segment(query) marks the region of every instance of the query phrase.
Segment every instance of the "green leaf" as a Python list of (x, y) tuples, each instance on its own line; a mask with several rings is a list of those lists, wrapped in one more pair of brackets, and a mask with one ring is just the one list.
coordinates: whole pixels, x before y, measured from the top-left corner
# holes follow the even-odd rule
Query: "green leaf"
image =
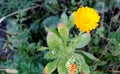
[(66, 12), (62, 13), (61, 18), (61, 23), (64, 23), (66, 26), (68, 23), (68, 17), (66, 13), (64, 13)]
[(61, 38), (54, 33), (52, 32), (48, 32), (47, 37), (47, 43), (50, 50), (56, 49), (55, 50), (63, 49), (63, 44)]
[(116, 31), (118, 32), (110, 32), (109, 35), (110, 40), (111, 39), (116, 39), (119, 43), (120, 41), (120, 31)]
[(102, 62), (98, 62), (97, 61), (96, 66), (103, 66), (107, 64), (107, 61), (100, 61)]
[(58, 31), (57, 32), (56, 28), (51, 28), (45, 27), (45, 30), (48, 32), (52, 32), (58, 36), (59, 36)]
[(58, 1), (56, 0), (45, 0), (45, 3), (48, 4), (54, 5), (58, 4)]
[(55, 60), (47, 64), (44, 69), (43, 74), (50, 74), (56, 69), (58, 61), (58, 59)]
[(66, 74), (67, 73), (67, 69), (65, 65), (66, 65), (67, 59), (64, 58), (59, 61), (57, 69), (59, 74)]
[(48, 52), (44, 55), (44, 58), (49, 60), (50, 59), (55, 59), (57, 57), (57, 53), (54, 53), (57, 51), (53, 50)]
[(48, 17), (44, 20), (43, 21), (41, 24), (41, 27), (45, 27), (45, 26), (49, 28), (57, 28), (57, 25), (59, 21), (59, 18), (56, 16), (52, 16)]
[(72, 13), (69, 18), (68, 22), (68, 26), (67, 24), (69, 31), (74, 25), (74, 14)]
[(111, 52), (113, 56), (117, 56), (120, 55), (120, 50), (118, 49), (113, 49), (115, 50), (111, 50)]
[(32, 44), (28, 44), (26, 48), (26, 51), (29, 52), (33, 53), (35, 51), (33, 50), (37, 48), (36, 47), (35, 43), (30, 43)]
[(49, 49), (50, 48), (46, 47), (43, 46), (41, 47), (37, 50), (41, 51)]
[(67, 43), (69, 32), (68, 28), (64, 25), (64, 24), (60, 23), (58, 25), (58, 31), (61, 37), (65, 44), (67, 44)]
[(80, 50), (81, 54), (82, 53), (89, 58), (95, 61), (101, 61), (95, 57), (91, 54), (87, 52)]
[(30, 25), (30, 29), (33, 33), (34, 31), (36, 34), (39, 29), (39, 24), (36, 24), (38, 23), (33, 21), (32, 25), (31, 23)]
[(85, 63), (85, 61), (84, 57), (80, 54), (74, 53), (73, 56), (77, 57), (75, 58), (80, 58), (78, 59), (82, 62), (80, 63)]
[(90, 70), (88, 65), (85, 63), (81, 63), (81, 72), (84, 74), (89, 74)]
[(71, 0), (71, 4), (74, 5), (76, 4), (75, 0)]
[(92, 74), (106, 74), (108, 73), (104, 73), (99, 71), (93, 71)]
[(7, 30), (7, 33), (14, 34), (15, 34), (19, 31), (19, 27), (17, 23), (17, 20), (11, 19), (12, 20), (8, 20), (9, 25), (6, 26)]
[(100, 37), (96, 36), (95, 37), (93, 40), (94, 44), (97, 45), (98, 45), (98, 44), (100, 41)]
[(80, 34), (75, 40), (75, 47), (77, 48), (81, 48), (85, 46), (89, 43), (91, 36), (90, 38), (90, 33), (83, 33), (85, 34)]
[(100, 37), (104, 37), (104, 33), (105, 29), (104, 27), (99, 27), (101, 28), (97, 28), (96, 35), (97, 33)]

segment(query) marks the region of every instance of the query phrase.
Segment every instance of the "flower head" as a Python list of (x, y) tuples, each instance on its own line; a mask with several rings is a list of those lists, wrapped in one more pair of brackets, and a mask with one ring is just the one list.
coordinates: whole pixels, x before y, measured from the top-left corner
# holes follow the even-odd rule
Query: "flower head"
[(74, 13), (74, 20), (77, 27), (78, 29), (79, 27), (80, 31), (85, 32), (89, 32), (93, 29), (95, 29), (98, 25), (99, 19), (100, 21), (100, 17), (97, 12), (97, 11), (92, 8), (88, 7), (83, 7), (81, 8), (80, 8), (76, 11)]

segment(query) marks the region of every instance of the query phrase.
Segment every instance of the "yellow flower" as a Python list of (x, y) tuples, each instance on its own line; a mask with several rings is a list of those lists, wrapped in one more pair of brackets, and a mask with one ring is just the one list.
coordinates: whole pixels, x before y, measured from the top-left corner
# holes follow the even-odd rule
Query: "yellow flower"
[(76, 11), (74, 13), (74, 19), (76, 26), (76, 27), (80, 29), (80, 31), (85, 32), (89, 32), (93, 29), (95, 29), (98, 25), (99, 19), (100, 21), (100, 16), (99, 16), (97, 11), (92, 8), (88, 7), (83, 7), (81, 8), (80, 8)]

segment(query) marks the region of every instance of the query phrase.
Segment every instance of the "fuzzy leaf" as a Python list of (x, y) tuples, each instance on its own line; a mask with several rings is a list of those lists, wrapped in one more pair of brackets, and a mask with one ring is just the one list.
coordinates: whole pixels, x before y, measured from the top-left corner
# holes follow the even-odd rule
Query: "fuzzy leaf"
[(45, 27), (45, 26), (49, 28), (56, 28), (59, 21), (59, 18), (56, 16), (51, 16), (49, 17), (48, 17), (44, 20), (43, 21), (41, 24), (41, 27)]
[(50, 49), (47, 47), (43, 47), (43, 46), (38, 49), (40, 51)]
[(80, 52), (82, 53), (89, 58), (95, 61), (99, 61), (99, 59), (98, 59), (91, 54), (87, 52), (81, 50)]
[(81, 35), (80, 35), (77, 37), (75, 42), (76, 48), (81, 48), (85, 46), (89, 43), (90, 39), (91, 38), (89, 33), (85, 33)]
[(69, 18), (68, 22), (68, 26), (67, 24), (69, 31), (74, 25), (74, 14), (72, 13)]
[(59, 74), (66, 74), (67, 72), (67, 68), (65, 66), (67, 61), (68, 60), (64, 58), (59, 61), (57, 69)]
[(55, 60), (51, 62), (46, 65), (44, 69), (43, 74), (50, 74), (55, 70), (57, 66), (58, 60)]
[(46, 59), (53, 59), (57, 57), (57, 53), (53, 53), (56, 51), (54, 50), (47, 52), (44, 57)]
[(61, 38), (54, 33), (52, 32), (48, 32), (47, 37), (47, 43), (50, 50), (54, 50), (52, 49), (58, 50), (63, 48), (63, 44)]
[(64, 25), (65, 24), (60, 23), (58, 25), (58, 31), (61, 37), (65, 44), (67, 43), (69, 32), (68, 28)]
[(68, 23), (68, 17), (66, 13), (64, 13), (66, 12), (62, 13), (61, 18), (61, 23), (64, 23), (66, 26)]
[(85, 63), (81, 63), (81, 72), (84, 74), (89, 74), (90, 70), (88, 65)]

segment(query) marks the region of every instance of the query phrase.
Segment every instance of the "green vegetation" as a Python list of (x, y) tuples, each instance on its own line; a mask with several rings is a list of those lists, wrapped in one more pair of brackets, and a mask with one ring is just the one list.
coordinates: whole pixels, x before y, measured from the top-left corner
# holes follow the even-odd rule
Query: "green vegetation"
[[(120, 0), (0, 0), (0, 55), (0, 74), (41, 74), (44, 72), (46, 73), (44, 74), (48, 74), (52, 72), (52, 74), (66, 74), (67, 69), (65, 66), (68, 61), (71, 61), (71, 58), (77, 59), (78, 64), (82, 72), (77, 71), (79, 72), (77, 73), (92, 74), (115, 74), (120, 73)], [(88, 6), (93, 8), (96, 9), (101, 17), (99, 24), (99, 26), (94, 30), (89, 33), (91, 34), (84, 33), (80, 33), (79, 31), (74, 24), (73, 14), (72, 13), (82, 6)], [(1, 38), (1, 32), (6, 33), (6, 35), (7, 39), (5, 39)], [(65, 24), (62, 28), (57, 24), (61, 23)], [(1, 26), (5, 26), (6, 24), (6, 30), (3, 30)], [(67, 56), (68, 50), (69, 49), (71, 49), (70, 53)], [(3, 42), (5, 42), (3, 46), (2, 47)]]

